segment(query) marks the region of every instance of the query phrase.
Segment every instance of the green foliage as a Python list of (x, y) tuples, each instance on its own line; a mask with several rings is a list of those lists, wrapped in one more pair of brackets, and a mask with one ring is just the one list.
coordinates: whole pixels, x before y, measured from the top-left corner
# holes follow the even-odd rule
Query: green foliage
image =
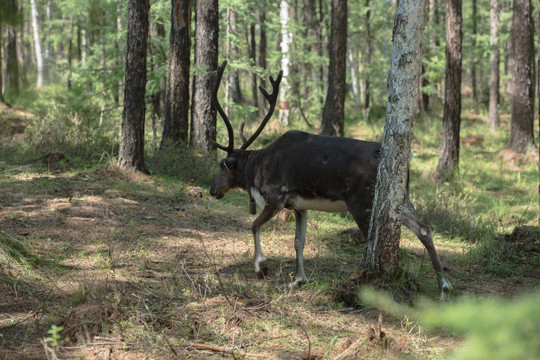
[(452, 358), (466, 360), (470, 359), (479, 360), (507, 360), (538, 359), (540, 355), (540, 344), (537, 337), (540, 332), (540, 313), (537, 309), (540, 298), (540, 291), (510, 300), (492, 297), (481, 299), (474, 299), (462, 298), (452, 303), (437, 303), (425, 301), (421, 304), (413, 308), (393, 302), (389, 296), (365, 287), (360, 293), (362, 301), (385, 311), (398, 318), (414, 319), (424, 326), (430, 328), (446, 328), (466, 336), (465, 345), (455, 353)]
[(492, 298), (480, 300), (461, 300), (457, 303), (444, 306), (437, 306), (433, 305), (420, 312), (420, 321), (427, 326), (434, 327), (449, 327), (467, 336), (467, 341), (464, 347), (456, 353), (456, 359), (520, 360), (535, 359), (540, 358), (540, 344), (537, 339), (540, 332), (540, 313), (537, 308), (540, 300), (540, 293), (536, 293), (520, 297), (513, 300)]
[(58, 326), (53, 324), (49, 330), (46, 332), (51, 335), (47, 337), (43, 340), (48, 343), (54, 348), (61, 346), (64, 343), (65, 339), (63, 339), (61, 334), (64, 328), (63, 326)]

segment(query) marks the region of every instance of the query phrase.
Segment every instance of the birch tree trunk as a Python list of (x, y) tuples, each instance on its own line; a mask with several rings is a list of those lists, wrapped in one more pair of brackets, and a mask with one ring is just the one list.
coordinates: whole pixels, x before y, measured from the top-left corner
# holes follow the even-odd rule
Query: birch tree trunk
[(500, 125), (498, 110), (499, 94), (499, 83), (500, 79), (499, 68), (499, 48), (498, 44), (499, 24), (499, 0), (490, 0), (490, 48), (491, 46), (490, 63), (489, 90), (488, 121), (489, 128), (494, 129)]
[(360, 107), (359, 92), (357, 79), (356, 72), (356, 62), (353, 56), (353, 53), (351, 48), (350, 41), (349, 37), (348, 36), (347, 43), (348, 68), (351, 77), (352, 89), (355, 107), (358, 108)]
[(289, 10), (289, 3), (285, 0), (280, 1), (280, 12), (281, 34), (281, 50), (282, 54), (281, 63), (281, 70), (283, 71), (283, 75), (280, 90), (279, 120), (282, 126), (288, 126), (289, 120), (289, 105), (287, 97), (286, 97), (290, 87), (289, 80), (289, 76), (290, 70), (289, 66), (290, 60), (290, 55), (289, 53), (292, 36), (288, 28), (290, 19)]
[(36, 4), (36, 0), (30, 0), (31, 4), (31, 13), (33, 32), (35, 50), (37, 69), (38, 74), (37, 75), (37, 82), (36, 87), (39, 88), (43, 86), (43, 58), (40, 41), (38, 23), (38, 14)]
[(401, 0), (395, 20), (393, 35), (393, 46), (388, 83), (388, 98), (386, 118), (376, 182), (374, 198), (366, 248), (366, 254), (363, 260), (363, 265), (375, 271), (394, 272), (399, 266), (399, 246), (402, 220), (401, 215), (407, 194), (408, 172), (415, 102), (419, 92), (418, 87), (422, 64), (421, 53), (423, 32), (428, 14), (428, 0)]

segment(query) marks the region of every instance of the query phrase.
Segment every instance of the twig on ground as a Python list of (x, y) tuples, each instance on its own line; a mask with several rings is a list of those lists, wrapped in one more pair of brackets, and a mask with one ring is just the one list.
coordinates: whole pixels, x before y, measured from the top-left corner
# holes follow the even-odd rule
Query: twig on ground
[[(197, 343), (193, 343), (188, 345), (188, 348), (192, 348), (198, 350), (207, 350), (221, 353), (235, 356), (238, 353), (234, 351), (235, 350), (225, 348), (225, 347), (220, 346), (201, 344)], [(266, 355), (254, 353), (242, 353), (241, 355), (246, 357), (263, 358), (268, 358)]]

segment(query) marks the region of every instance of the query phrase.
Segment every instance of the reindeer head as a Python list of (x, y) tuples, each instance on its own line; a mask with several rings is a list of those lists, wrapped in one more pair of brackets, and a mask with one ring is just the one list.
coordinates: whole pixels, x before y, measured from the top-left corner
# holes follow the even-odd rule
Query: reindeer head
[(248, 140), (243, 135), (244, 122), (240, 127), (240, 136), (244, 143), (239, 150), (234, 148), (234, 134), (232, 126), (217, 98), (218, 89), (227, 61), (224, 61), (218, 68), (212, 94), (212, 100), (227, 128), (229, 142), (227, 146), (220, 145), (212, 139), (208, 139), (218, 148), (227, 152), (227, 157), (220, 162), (221, 172), (210, 187), (210, 194), (220, 200), (229, 190), (239, 187), (245, 189), (246, 184), (246, 179), (245, 168), (250, 151), (247, 149), (255, 140), (260, 134), (271, 117), (274, 111), (279, 91), (279, 87), (282, 77), (282, 70), (275, 81), (271, 75), (270, 79), (273, 89), (271, 95), (261, 86), (258, 87), (268, 101), (270, 105), (268, 112), (256, 131)]

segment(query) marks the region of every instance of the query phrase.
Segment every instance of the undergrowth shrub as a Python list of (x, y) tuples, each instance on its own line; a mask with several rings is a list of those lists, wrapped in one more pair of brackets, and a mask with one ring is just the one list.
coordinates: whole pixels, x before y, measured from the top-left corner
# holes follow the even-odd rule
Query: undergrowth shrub
[(48, 110), (46, 114), (36, 117), (26, 131), (25, 141), (30, 149), (36, 149), (40, 155), (56, 152), (64, 153), (69, 158), (73, 160), (78, 160), (95, 161), (100, 159), (103, 154), (116, 154), (118, 151), (118, 132), (119, 128), (113, 124), (104, 121), (101, 127), (97, 126), (94, 122), (71, 113), (57, 106), (53, 105)]
[(182, 180), (193, 181), (202, 186), (205, 186), (211, 182), (217, 171), (217, 158), (212, 155), (205, 157), (194, 151), (182, 146), (180, 150), (170, 146), (162, 150), (158, 150), (148, 155), (146, 164), (150, 171), (155, 174), (159, 174)]

